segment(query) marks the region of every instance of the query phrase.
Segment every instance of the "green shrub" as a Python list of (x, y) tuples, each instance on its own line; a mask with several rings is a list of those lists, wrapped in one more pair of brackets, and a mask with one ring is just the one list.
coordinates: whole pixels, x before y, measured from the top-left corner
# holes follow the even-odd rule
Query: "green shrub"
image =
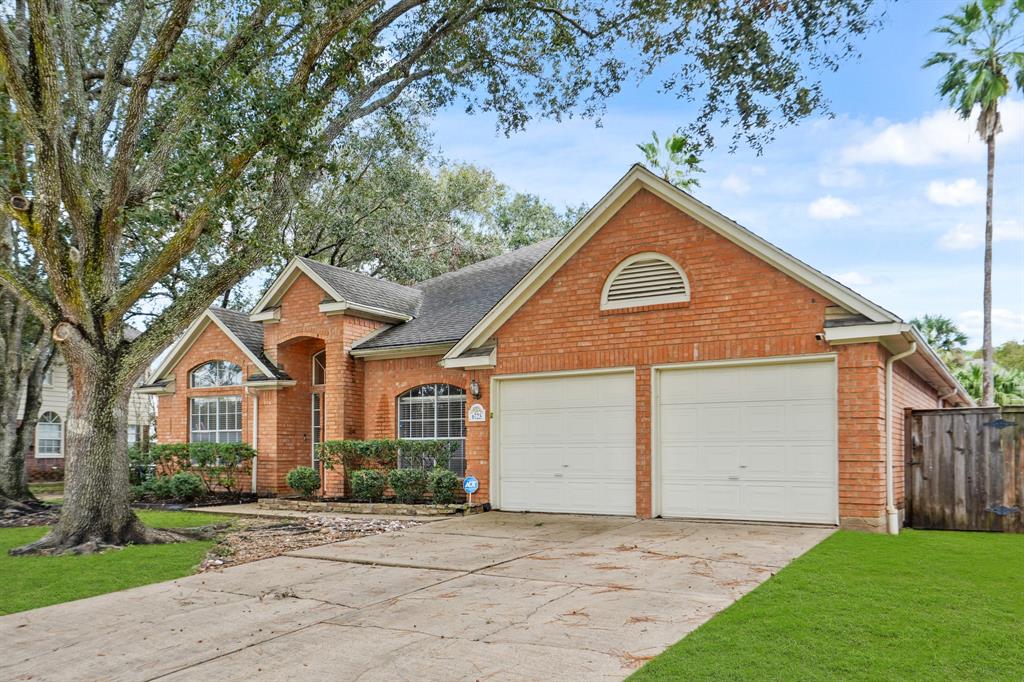
[(287, 473), (286, 480), (287, 485), (305, 498), (310, 498), (320, 488), (321, 482), (319, 473), (311, 467), (301, 466), (293, 469)]
[(238, 474), (256, 455), (256, 451), (247, 443), (224, 443), (195, 442), (158, 444), (151, 447), (148, 458), (163, 471), (184, 471), (193, 473), (199, 476), (209, 492), (218, 487), (232, 493), (237, 489)]
[(457, 492), (459, 488), (459, 479), (453, 472), (448, 469), (439, 467), (430, 471), (428, 475), (428, 488), (432, 496), (433, 502), (437, 504), (451, 504), (457, 501)]
[(397, 464), (398, 452), (398, 441), (387, 439), (375, 439), (371, 440), (329, 440), (322, 443), (319, 448), (320, 458), (326, 468), (332, 469), (341, 464), (349, 471), (371, 467), (386, 469), (394, 468)]
[(173, 493), (171, 487), (171, 476), (159, 475), (146, 481), (142, 486), (143, 491), (149, 496), (157, 500), (167, 500), (173, 498)]
[(400, 455), (400, 460), (403, 468), (415, 468), (427, 470), (437, 467), (447, 468), (451, 458), (458, 448), (458, 441), (441, 439), (433, 440), (413, 440), (403, 439), (396, 442)]
[(184, 502), (191, 502), (203, 496), (206, 491), (206, 487), (201, 478), (196, 474), (185, 472), (180, 472), (173, 475), (170, 479), (169, 486), (172, 497), (177, 501)]
[(145, 495), (146, 491), (144, 485), (140, 484), (135, 485), (131, 485), (129, 493), (130, 499), (133, 501), (138, 501), (142, 499)]
[(353, 472), (350, 477), (352, 496), (356, 500), (364, 502), (376, 502), (382, 500), (387, 483), (387, 478), (384, 472), (371, 469), (361, 469)]
[(418, 502), (423, 496), (427, 487), (427, 472), (421, 469), (396, 469), (388, 472), (388, 481), (396, 496), (398, 502), (408, 504)]

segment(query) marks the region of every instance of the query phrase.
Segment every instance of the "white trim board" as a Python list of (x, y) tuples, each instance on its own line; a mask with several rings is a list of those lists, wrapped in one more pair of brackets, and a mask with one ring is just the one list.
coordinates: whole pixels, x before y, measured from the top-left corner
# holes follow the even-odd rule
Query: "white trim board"
[(616, 184), (463, 338), (446, 354), (446, 359), (457, 357), (466, 350), (482, 345), (573, 255), (626, 203), (641, 190), (647, 190), (689, 216), (835, 303), (877, 322), (900, 322), (898, 317), (817, 270), (797, 259), (660, 178), (642, 166), (634, 165)]
[(163, 361), (152, 375), (154, 382), (165, 378), (170, 371), (174, 369), (188, 350), (211, 323), (215, 324), (243, 353), (253, 364), (268, 377), (275, 375), (274, 371), (262, 362), (211, 310), (207, 309), (187, 328), (185, 332), (175, 343)]

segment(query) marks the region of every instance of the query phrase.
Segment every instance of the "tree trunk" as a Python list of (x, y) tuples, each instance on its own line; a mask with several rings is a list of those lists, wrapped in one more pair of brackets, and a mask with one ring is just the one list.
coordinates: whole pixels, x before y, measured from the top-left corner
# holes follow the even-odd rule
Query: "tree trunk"
[[(36, 357), (24, 385), (24, 409), (16, 426), (8, 431), (0, 441), (0, 494), (12, 500), (24, 502), (36, 502), (35, 498), (29, 489), (25, 462), (32, 444), (42, 400), (42, 384), (44, 375), (51, 366), (54, 358), (55, 350), (51, 344), (47, 344), (43, 351)], [(19, 396), (15, 396), (14, 401), (19, 402)]]
[(86, 353), (76, 353), (78, 362), (69, 359), (69, 372), (74, 396), (67, 422), (64, 501), (60, 519), (48, 535), (34, 543), (11, 550), (11, 554), (43, 553), (48, 554), (93, 552), (130, 543), (141, 544), (181, 541), (184, 535), (147, 528), (139, 521), (130, 507), (129, 463), (127, 453), (127, 408), (131, 386), (118, 386), (116, 361), (95, 348)]
[[(989, 126), (986, 137), (987, 151), (986, 221), (985, 228), (984, 261), (983, 308), (983, 343), (982, 347), (983, 361), (982, 406), (994, 406), (992, 322), (992, 253), (993, 231), (993, 208), (995, 153), (995, 140), (998, 123), (994, 123)], [(993, 110), (993, 115), (998, 122), (998, 114)]]

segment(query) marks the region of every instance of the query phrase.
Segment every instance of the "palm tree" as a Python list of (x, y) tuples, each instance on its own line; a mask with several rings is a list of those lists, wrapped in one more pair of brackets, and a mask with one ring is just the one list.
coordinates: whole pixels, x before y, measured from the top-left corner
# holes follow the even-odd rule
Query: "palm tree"
[(909, 323), (917, 328), (924, 336), (929, 345), (935, 350), (943, 353), (952, 354), (962, 350), (968, 341), (968, 337), (950, 318), (940, 315), (925, 315), (921, 318), (914, 318)]
[(1024, 0), (985, 0), (966, 4), (956, 13), (943, 16), (945, 23), (934, 31), (945, 35), (951, 51), (936, 52), (925, 63), (925, 67), (945, 65), (947, 70), (938, 87), (938, 91), (963, 119), (970, 119), (975, 106), (981, 107), (976, 130), (987, 146), (987, 178), (983, 310), (983, 362), (982, 405), (994, 405), (993, 384), (993, 351), (991, 334), (993, 191), (996, 135), (1002, 130), (998, 106), (1000, 99), (1010, 91), (1010, 74), (1016, 70), (1015, 83), (1018, 90), (1024, 90), (1024, 54), (1021, 34), (1013, 32), (1015, 24), (1024, 11)]
[[(997, 365), (993, 374), (994, 403), (1001, 406), (1010, 405), (1024, 405), (1024, 372), (1017, 370), (1009, 370), (1002, 368)], [(977, 364), (967, 364), (967, 365), (953, 370), (957, 379), (969, 394), (976, 399), (980, 399), (982, 387), (983, 375), (982, 367)]]
[(652, 131), (652, 141), (636, 145), (645, 156), (647, 163), (667, 181), (679, 188), (688, 191), (700, 185), (696, 175), (705, 171), (700, 167), (699, 146), (682, 133), (674, 133), (662, 143), (656, 132)]

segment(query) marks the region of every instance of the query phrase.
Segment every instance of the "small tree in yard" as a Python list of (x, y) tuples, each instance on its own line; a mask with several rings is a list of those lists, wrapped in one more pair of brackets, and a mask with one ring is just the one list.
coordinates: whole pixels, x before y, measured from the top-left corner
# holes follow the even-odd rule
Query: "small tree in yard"
[(976, 107), (980, 109), (976, 129), (987, 148), (987, 182), (985, 228), (983, 302), (983, 337), (982, 406), (995, 405), (993, 374), (993, 351), (991, 326), (993, 213), (995, 156), (996, 137), (1002, 130), (998, 103), (1015, 87), (1024, 92), (1024, 36), (1016, 27), (1024, 9), (1024, 0), (983, 0), (966, 4), (957, 12), (944, 17), (945, 24), (934, 30), (945, 35), (950, 50), (935, 53), (925, 62), (926, 67), (942, 65), (948, 68), (939, 85), (939, 92), (963, 119), (970, 119)]
[[(733, 125), (734, 137), (759, 146), (779, 124), (792, 123), (826, 106), (820, 86), (806, 75), (806, 67), (831, 69), (853, 50), (852, 40), (872, 28), (871, 0), (807, 0), (797, 3), (653, 0), (638, 7), (632, 2), (488, 0), (314, 2), (270, 0), (79, 1), (30, 0), (8, 4), (0, 23), (0, 76), (5, 94), (0, 120), (3, 208), (42, 273), (38, 278), (0, 261), (0, 284), (48, 327), (66, 362), (75, 398), (67, 420), (66, 487), (61, 519), (44, 538), (14, 553), (88, 551), (122, 544), (179, 541), (182, 534), (144, 527), (130, 509), (125, 416), (130, 390), (156, 355), (222, 292), (273, 258), (298, 203), (332, 170), (330, 158), (374, 119), (400, 123), (405, 106), (428, 113), (464, 97), (468, 108), (492, 111), (504, 131), (520, 129), (535, 115), (594, 114), (627, 77), (669, 71), (664, 89), (699, 102), (691, 133), (710, 146), (712, 124)], [(205, 254), (187, 290), (154, 312), (144, 333), (129, 341), (122, 332), (127, 318), (144, 308), (153, 289), (197, 250)]]
[(301, 466), (289, 471), (286, 476), (286, 484), (293, 490), (300, 494), (303, 498), (310, 499), (313, 495), (321, 487), (321, 481), (319, 473), (311, 467)]

